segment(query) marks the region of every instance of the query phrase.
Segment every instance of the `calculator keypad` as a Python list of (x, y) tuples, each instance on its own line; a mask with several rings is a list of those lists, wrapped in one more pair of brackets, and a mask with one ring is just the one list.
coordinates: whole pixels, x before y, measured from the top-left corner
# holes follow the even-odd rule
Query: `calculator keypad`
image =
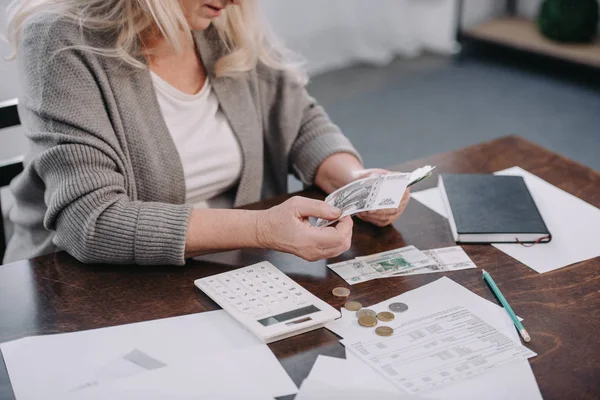
[(311, 304), (308, 296), (303, 288), (276, 268), (268, 265), (256, 265), (202, 279), (200, 283), (202, 290), (210, 294), (217, 303), (221, 303), (220, 298), (240, 313), (248, 314), (257, 319), (269, 316)]

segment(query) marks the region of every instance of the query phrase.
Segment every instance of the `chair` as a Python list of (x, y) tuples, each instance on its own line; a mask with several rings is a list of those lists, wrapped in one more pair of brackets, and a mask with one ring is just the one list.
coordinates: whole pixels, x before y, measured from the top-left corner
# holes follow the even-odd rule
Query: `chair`
[[(6, 160), (0, 160), (0, 188), (8, 186), (13, 179), (20, 173), (23, 171), (23, 156), (18, 157)], [(13, 99), (4, 102), (0, 102), (0, 130), (6, 128), (20, 125), (20, 120), (17, 109), (18, 99)], [(2, 262), (7, 244), (5, 234), (4, 220), (2, 216), (2, 211), (1, 198), (0, 201), (0, 265)]]

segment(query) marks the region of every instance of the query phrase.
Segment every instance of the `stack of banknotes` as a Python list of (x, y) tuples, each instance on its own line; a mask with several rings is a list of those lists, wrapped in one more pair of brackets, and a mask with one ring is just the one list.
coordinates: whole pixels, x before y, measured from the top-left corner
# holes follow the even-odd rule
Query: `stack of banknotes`
[[(430, 176), (435, 167), (427, 165), (410, 173), (397, 173), (397, 172), (365, 178), (352, 182), (330, 194), (324, 201), (342, 210), (340, 218), (362, 212), (378, 210), (398, 207), (407, 188), (420, 181)], [(318, 219), (316, 223), (316, 227), (322, 227), (330, 225), (338, 220), (327, 221), (329, 220)]]
[(351, 285), (375, 279), (400, 276), (452, 271), (475, 268), (476, 266), (460, 246), (455, 246), (443, 248), (421, 251), (414, 246), (409, 246), (401, 248), (354, 259), (334, 264), (329, 264), (328, 267)]

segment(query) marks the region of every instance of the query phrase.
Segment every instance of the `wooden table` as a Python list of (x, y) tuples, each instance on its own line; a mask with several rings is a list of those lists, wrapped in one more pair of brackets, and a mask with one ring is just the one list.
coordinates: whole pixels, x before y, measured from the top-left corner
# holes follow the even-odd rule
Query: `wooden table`
[[(290, 255), (266, 251), (244, 251), (236, 260), (216, 259), (231, 265), (191, 261), (184, 267), (159, 267), (88, 265), (81, 264), (64, 252), (0, 266), (0, 342), (17, 339), (25, 336), (84, 330), (213, 310), (220, 308), (192, 284), (195, 279), (267, 259), (311, 292), (336, 307), (342, 307), (344, 300), (333, 297), (331, 290), (337, 286), (346, 286), (343, 280), (326, 268), (326, 262), (308, 263)], [(524, 318), (526, 327), (533, 339), (529, 347), (539, 355), (530, 361), (544, 399), (600, 399), (600, 257), (545, 274), (539, 274), (489, 245), (474, 245), (463, 247), (478, 266), (490, 271), (518, 314)], [(472, 172), (489, 173), (517, 165), (600, 208), (600, 174), (517, 137), (506, 137), (464, 149), (399, 165), (397, 170), (408, 171), (425, 164), (438, 165), (438, 172)], [(356, 221), (352, 248), (333, 262), (412, 244), (422, 249), (453, 245), (447, 221), (416, 201), (412, 201), (403, 216), (392, 226), (381, 229)], [(336, 336), (324, 328), (269, 345), (297, 385), (305, 378), (319, 354), (344, 357), (345, 353)], [(439, 279), (439, 274), (370, 281), (352, 287), (351, 299), (369, 305)], [(451, 272), (449, 277), (487, 299), (496, 300), (482, 281), (480, 269)], [(0, 362), (0, 398), (14, 398), (5, 367)], [(284, 196), (248, 207), (255, 209), (267, 208), (284, 200)], [(434, 185), (437, 179), (428, 179), (415, 189), (420, 190)], [(301, 193), (311, 197), (323, 197), (315, 190)]]

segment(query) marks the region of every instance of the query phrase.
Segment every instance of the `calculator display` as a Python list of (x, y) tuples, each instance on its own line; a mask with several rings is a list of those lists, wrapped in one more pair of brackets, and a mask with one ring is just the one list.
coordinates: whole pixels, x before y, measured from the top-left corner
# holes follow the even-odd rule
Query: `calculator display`
[(308, 306), (289, 311), (273, 316), (258, 320), (258, 322), (264, 326), (268, 326), (283, 322), (288, 321), (292, 319), (310, 314), (321, 311), (320, 309), (313, 305)]

